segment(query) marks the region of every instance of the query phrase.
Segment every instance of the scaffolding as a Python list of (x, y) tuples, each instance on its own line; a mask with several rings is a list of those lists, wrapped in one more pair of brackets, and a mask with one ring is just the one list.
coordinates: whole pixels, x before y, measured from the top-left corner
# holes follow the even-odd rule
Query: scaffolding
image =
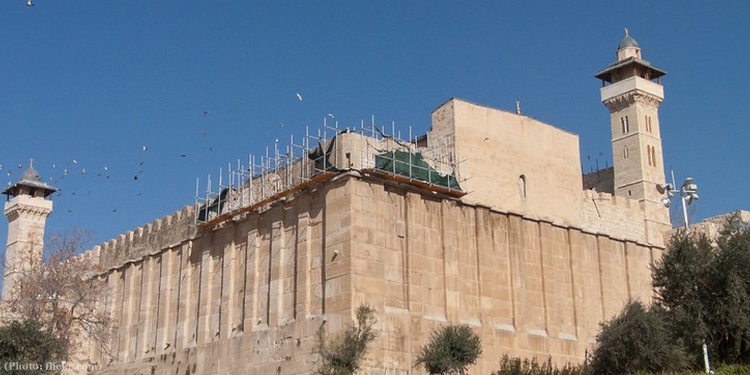
[(367, 175), (374, 175), (400, 183), (404, 183), (457, 197), (464, 195), (458, 183), (455, 159), (452, 149), (452, 139), (448, 137), (428, 139), (427, 135), (413, 138), (411, 126), (408, 131), (408, 140), (402, 140), (400, 132), (396, 132), (395, 123), (391, 123), (391, 133), (387, 133), (385, 127), (378, 127), (373, 116), (367, 125), (362, 120), (358, 128), (340, 128), (337, 121), (331, 126), (324, 117), (322, 127), (312, 134), (307, 126), (303, 137), (297, 142), (292, 134), (288, 144), (281, 149), (277, 138), (272, 149), (267, 147), (263, 156), (248, 155), (246, 165), (239, 158), (235, 164), (229, 162), (226, 169), (220, 168), (218, 182), (215, 186), (211, 175), (207, 175), (204, 193), (200, 192), (200, 179), (196, 179), (195, 204), (197, 208), (196, 224), (200, 227), (211, 227), (246, 212), (259, 210), (271, 203), (283, 199), (320, 182), (330, 179), (341, 172), (357, 170)]

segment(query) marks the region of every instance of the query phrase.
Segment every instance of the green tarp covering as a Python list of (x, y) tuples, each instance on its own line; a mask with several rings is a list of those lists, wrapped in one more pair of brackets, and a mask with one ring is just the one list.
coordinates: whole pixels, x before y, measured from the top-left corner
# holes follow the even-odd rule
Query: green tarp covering
[(454, 174), (447, 175), (443, 175), (426, 163), (420, 153), (414, 154), (402, 151), (390, 151), (383, 154), (375, 156), (375, 168), (424, 182), (456, 190), (461, 190), (456, 177)]

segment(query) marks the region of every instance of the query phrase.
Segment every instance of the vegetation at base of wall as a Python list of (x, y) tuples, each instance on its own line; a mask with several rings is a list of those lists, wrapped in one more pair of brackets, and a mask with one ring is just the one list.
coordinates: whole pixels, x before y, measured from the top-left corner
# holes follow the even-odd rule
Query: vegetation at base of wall
[[(492, 375), (599, 375), (589, 366), (575, 365), (567, 364), (561, 367), (554, 366), (550, 358), (543, 362), (539, 362), (536, 358), (532, 359), (513, 357), (505, 355), (500, 362), (500, 368), (496, 371), (492, 372)], [(713, 369), (715, 375), (750, 375), (750, 366), (732, 365), (726, 365)], [(704, 371), (657, 372), (649, 372), (640, 371), (632, 373), (634, 375), (704, 375)]]
[(422, 365), (429, 374), (455, 374), (464, 375), (469, 367), (474, 364), (482, 353), (481, 338), (467, 325), (450, 325), (439, 328), (432, 333), (430, 342), (423, 347), (420, 351), (415, 362), (415, 367)]
[(602, 324), (602, 330), (597, 336), (598, 346), (594, 352), (590, 365), (592, 373), (604, 375), (630, 374), (638, 371), (661, 372), (682, 370), (688, 368), (689, 361), (684, 349), (682, 342), (673, 340), (663, 317), (664, 311), (657, 305), (646, 308), (640, 301), (627, 304), (621, 314), (609, 322)]
[(552, 364), (551, 357), (542, 363), (538, 362), (536, 358), (530, 359), (522, 359), (518, 357), (511, 357), (505, 354), (500, 363), (500, 369), (492, 373), (492, 375), (583, 375), (588, 374), (582, 366), (567, 364), (560, 368)]
[(591, 367), (592, 373), (599, 375), (631, 374), (640, 371), (676, 371), (682, 368), (701, 370), (704, 365), (704, 345), (706, 345), (710, 363), (715, 366), (719, 364), (750, 364), (750, 226), (735, 216), (728, 220), (716, 238), (709, 238), (704, 234), (693, 234), (679, 230), (671, 239), (664, 255), (655, 266), (652, 275), (656, 297), (653, 305), (647, 309), (640, 303), (629, 304), (618, 317), (602, 325), (602, 330), (597, 337), (598, 345), (594, 352)]
[(317, 351), (321, 359), (320, 367), (315, 372), (319, 375), (352, 375), (360, 368), (365, 356), (369, 343), (376, 338), (373, 328), (376, 321), (374, 308), (366, 305), (360, 305), (356, 311), (357, 325), (349, 325), (342, 333), (330, 340), (326, 340), (326, 332), (323, 324), (317, 331)]
[(59, 339), (53, 334), (44, 328), (42, 324), (33, 320), (25, 321), (14, 321), (0, 328), (0, 373), (6, 373), (32, 375), (52, 374), (57, 372), (48, 369), (47, 364), (58, 364), (67, 357), (67, 343)]

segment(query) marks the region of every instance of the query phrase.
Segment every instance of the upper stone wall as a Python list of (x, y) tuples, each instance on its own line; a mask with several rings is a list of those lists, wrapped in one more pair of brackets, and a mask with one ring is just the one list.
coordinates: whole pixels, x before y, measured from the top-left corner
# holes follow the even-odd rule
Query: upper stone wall
[(96, 246), (87, 253), (99, 258), (99, 264), (104, 269), (118, 268), (125, 264), (139, 259), (148, 254), (154, 254), (170, 247), (174, 247), (194, 236), (195, 232), (195, 209), (191, 206), (185, 206), (182, 210), (154, 221), (136, 229), (120, 235), (116, 238)]
[(442, 140), (448, 147), (453, 146), (459, 179), (463, 190), (468, 192), (464, 199), (525, 215), (540, 217), (553, 222), (569, 225), (580, 225), (580, 205), (582, 185), (578, 136), (574, 134), (529, 117), (479, 105), (456, 99), (452, 99), (433, 112), (431, 129), (427, 139), (431, 142)]
[[(582, 193), (583, 198), (580, 211), (582, 222), (581, 227), (587, 231), (640, 243), (649, 243), (647, 236), (644, 220), (646, 215), (640, 203), (634, 200), (592, 190), (586, 190)], [(659, 243), (654, 245), (663, 245)]]

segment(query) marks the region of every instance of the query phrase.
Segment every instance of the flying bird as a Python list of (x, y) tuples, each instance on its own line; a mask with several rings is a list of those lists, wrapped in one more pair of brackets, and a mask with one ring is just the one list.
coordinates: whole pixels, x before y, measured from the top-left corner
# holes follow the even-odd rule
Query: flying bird
[(147, 146), (143, 145), (145, 146), (142, 146), (142, 150), (145, 151), (147, 151)]
[(300, 101), (304, 100), (303, 99), (301, 95), (302, 94), (296, 93), (297, 99)]
[(207, 111), (206, 109), (203, 113), (203, 116), (206, 117), (209, 113), (208, 109)]
[(31, 0), (27, 0), (27, 4), (26, 5), (30, 7), (30, 6), (34, 6), (33, 1)]

